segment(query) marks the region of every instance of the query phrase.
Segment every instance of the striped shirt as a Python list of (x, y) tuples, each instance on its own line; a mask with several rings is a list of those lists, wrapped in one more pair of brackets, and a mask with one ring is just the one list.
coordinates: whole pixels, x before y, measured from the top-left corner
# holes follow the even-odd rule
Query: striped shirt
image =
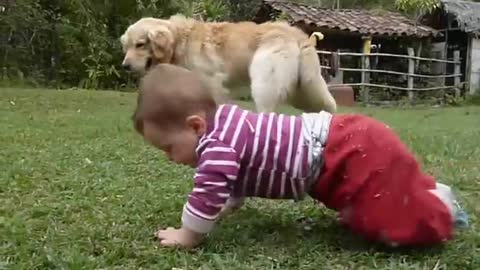
[(270, 113), (255, 113), (244, 110), (235, 105), (220, 105), (212, 121), (208, 123), (206, 132), (200, 139), (196, 151), (198, 158), (198, 164), (194, 178), (194, 187), (185, 205), (182, 218), (184, 225), (195, 231), (206, 233), (212, 229), (216, 218), (229, 197), (257, 197), (283, 199), (297, 199), (305, 193), (305, 180), (308, 174), (308, 146), (302, 135), (302, 117)]

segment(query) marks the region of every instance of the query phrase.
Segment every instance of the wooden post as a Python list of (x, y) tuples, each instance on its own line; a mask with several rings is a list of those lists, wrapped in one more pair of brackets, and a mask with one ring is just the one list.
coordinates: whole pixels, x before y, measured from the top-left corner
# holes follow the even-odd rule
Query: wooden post
[(454, 61), (456, 62), (454, 65), (454, 75), (459, 75), (454, 77), (455, 96), (457, 98), (459, 98), (461, 94), (460, 88), (461, 78), (459, 74), (461, 73), (460, 56), (460, 52), (459, 50), (455, 50), (454, 53)]
[[(363, 45), (363, 49), (362, 64), (361, 83), (364, 84), (368, 84), (369, 82), (369, 74), (366, 70), (370, 69), (370, 61), (369, 56), (371, 48), (371, 37), (363, 37), (362, 39), (364, 40)], [(361, 88), (362, 90), (363, 100), (364, 104), (368, 104), (369, 102), (369, 91), (368, 86), (364, 85), (363, 84)]]
[[(339, 70), (341, 69), (341, 54), (340, 56), (341, 51), (339, 48), (336, 52), (337, 54), (336, 63), (337, 71), (335, 75), (332, 79), (331, 84), (342, 84), (344, 83), (343, 78), (343, 74), (344, 74), (343, 70)], [(334, 67), (332, 66), (331, 66), (332, 68)]]
[[(420, 39), (419, 44), (417, 50), (417, 54), (415, 54), (419, 57), (421, 57), (422, 50), (423, 46), (423, 43)], [(415, 69), (418, 70), (419, 70), (420, 60), (417, 60), (416, 63)]]
[(472, 54), (472, 34), (468, 34), (467, 49), (466, 60), (465, 77), (466, 87), (468, 91), (469, 94), (473, 93), (471, 87), (471, 70), (472, 64), (471, 66)]
[[(448, 48), (449, 32), (451, 28), (451, 23), (450, 16), (451, 15), (447, 14), (447, 27), (445, 33), (445, 45), (444, 52), (445, 50), (444, 56), (445, 60), (448, 60)], [(443, 70), (442, 74), (446, 74), (447, 72), (447, 63), (443, 63)], [(445, 77), (443, 80), (443, 86), (446, 86), (446, 82), (447, 80)]]
[[(408, 66), (408, 74), (409, 72), (408, 81), (408, 97), (410, 102), (412, 103), (414, 100), (415, 94), (413, 90), (414, 86), (414, 78), (412, 75), (414, 74), (415, 70), (415, 61), (413, 58), (409, 58), (408, 61), (409, 65)], [(414, 49), (409, 47), (408, 50), (408, 54), (410, 57), (414, 57)]]
[(337, 55), (338, 59), (337, 63), (338, 65), (338, 72), (337, 70), (338, 75), (337, 75), (339, 79), (339, 81), (342, 85), (344, 82), (344, 74), (343, 70), (340, 70), (342, 66), (341, 63), (341, 54), (340, 56), (341, 50), (339, 49), (337, 49)]

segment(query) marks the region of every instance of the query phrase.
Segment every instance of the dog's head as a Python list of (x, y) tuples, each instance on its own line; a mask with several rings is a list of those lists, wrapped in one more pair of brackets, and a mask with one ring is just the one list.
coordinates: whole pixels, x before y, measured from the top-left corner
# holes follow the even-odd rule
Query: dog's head
[(175, 34), (170, 22), (166, 20), (151, 18), (142, 18), (130, 26), (121, 37), (120, 39), (125, 56), (122, 65), (125, 69), (141, 74), (147, 72), (150, 67), (159, 63), (171, 63), (173, 57), (175, 44)]

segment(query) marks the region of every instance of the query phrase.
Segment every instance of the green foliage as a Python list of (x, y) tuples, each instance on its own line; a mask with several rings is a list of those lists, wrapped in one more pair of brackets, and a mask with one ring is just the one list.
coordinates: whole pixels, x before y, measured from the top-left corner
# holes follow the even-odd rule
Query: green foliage
[(197, 19), (205, 21), (220, 21), (229, 19), (229, 10), (228, 5), (225, 1), (221, 0), (212, 0), (190, 1), (184, 0), (180, 2), (183, 9), (183, 13), (188, 16), (191, 16)]
[(278, 14), (275, 19), (277, 21), (289, 21), (291, 19), (289, 15), (287, 13), (283, 12), (282, 12)]
[(7, 42), (0, 47), (1, 81), (26, 81), (34, 85), (47, 85), (55, 87), (77, 87), (93, 89), (122, 88), (131, 86), (133, 77), (121, 69), (120, 65), (123, 56), (119, 42), (119, 38), (128, 25), (142, 17), (166, 17), (178, 13), (182, 13), (208, 21), (229, 20), (230, 8), (228, 1), (203, 0), (199, 1), (187, 0), (178, 1), (172, 0), (64, 0), (17, 0), (15, 6), (8, 6), (0, 19), (0, 37)]
[(234, 21), (247, 20), (251, 20), (260, 7), (262, 1), (260, 0), (227, 0), (227, 4), (229, 8), (230, 12), (230, 20)]
[(412, 15), (417, 19), (421, 16), (430, 12), (434, 10), (440, 6), (440, 2), (437, 0), (395, 0), (395, 7), (399, 10), (407, 13)]

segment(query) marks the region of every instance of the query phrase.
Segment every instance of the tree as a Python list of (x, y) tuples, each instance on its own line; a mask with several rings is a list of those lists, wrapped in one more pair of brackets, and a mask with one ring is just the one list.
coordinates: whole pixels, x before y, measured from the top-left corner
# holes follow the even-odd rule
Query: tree
[(431, 12), (440, 6), (440, 4), (439, 0), (396, 0), (395, 3), (395, 7), (399, 10), (411, 15), (415, 18), (415, 22), (418, 22), (421, 17), (426, 14)]

